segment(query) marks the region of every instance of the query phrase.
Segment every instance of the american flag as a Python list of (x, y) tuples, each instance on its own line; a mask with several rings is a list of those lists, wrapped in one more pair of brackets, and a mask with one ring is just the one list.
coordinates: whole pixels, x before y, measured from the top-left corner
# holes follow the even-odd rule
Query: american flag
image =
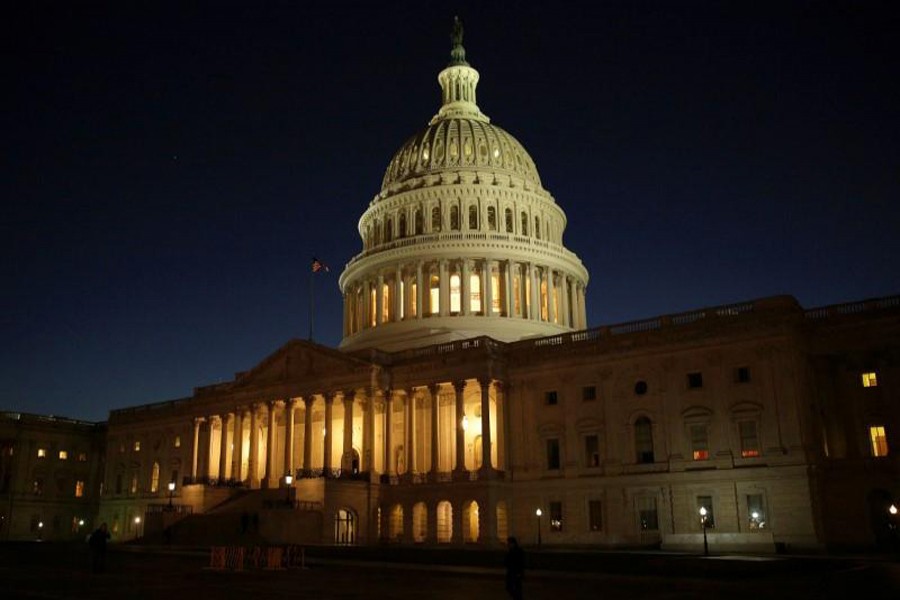
[(312, 260), (312, 272), (315, 273), (322, 271), (328, 272), (330, 271), (329, 267), (314, 257)]

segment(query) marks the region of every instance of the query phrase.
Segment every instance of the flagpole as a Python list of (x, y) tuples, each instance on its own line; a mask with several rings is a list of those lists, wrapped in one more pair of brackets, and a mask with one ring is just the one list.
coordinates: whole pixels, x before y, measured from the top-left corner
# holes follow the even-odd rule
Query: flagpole
[(309, 305), (309, 341), (313, 342), (314, 320), (314, 283), (315, 271), (310, 268), (310, 279), (309, 288), (310, 292)]

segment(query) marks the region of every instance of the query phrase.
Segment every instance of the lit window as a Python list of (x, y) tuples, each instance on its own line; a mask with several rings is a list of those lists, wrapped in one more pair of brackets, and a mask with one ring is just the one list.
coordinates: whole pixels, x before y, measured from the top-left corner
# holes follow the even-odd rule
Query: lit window
[(159, 484), (160, 466), (158, 462), (154, 462), (151, 474), (151, 478), (150, 493), (157, 493), (159, 489)]
[(869, 429), (869, 433), (871, 444), (872, 456), (877, 457), (883, 457), (888, 456), (888, 447), (885, 426), (871, 426)]
[(697, 496), (697, 509), (696, 514), (700, 515), (700, 508), (706, 508), (706, 516), (699, 516), (698, 523), (702, 529), (705, 523), (706, 528), (715, 528), (715, 519), (712, 498), (711, 496)]
[(40, 458), (45, 458), (47, 455), (47, 449), (45, 448), (38, 448), (37, 453), (37, 457)]
[(81, 451), (78, 455), (78, 461), (81, 462), (87, 462), (87, 453)]
[(137, 474), (133, 474), (131, 482), (130, 491), (131, 494), (136, 494), (138, 489), (138, 481)]
[(550, 522), (550, 530), (554, 532), (561, 532), (563, 529), (562, 521), (563, 517), (562, 510), (562, 502), (549, 502)]
[(602, 531), (602, 503), (598, 500), (592, 500), (588, 502), (589, 522), (589, 531)]
[(68, 452), (65, 450), (60, 450), (58, 454), (58, 459), (61, 460), (67, 460), (68, 458)]
[(84, 493), (84, 481), (78, 479), (75, 484), (75, 497), (79, 498), (83, 497)]
[(429, 292), (430, 306), (430, 314), (438, 314), (440, 311), (440, 278), (436, 275), (432, 275), (430, 278), (430, 288)]
[(692, 453), (693, 460), (709, 460), (708, 428), (706, 424), (695, 424), (690, 426), (690, 433)]
[(876, 372), (867, 372), (861, 374), (861, 379), (863, 387), (869, 388), (870, 387), (877, 387), (878, 385)]
[(586, 435), (584, 439), (585, 447), (585, 465), (588, 467), (596, 467), (600, 466), (599, 441), (598, 435)]
[(140, 441), (135, 441), (133, 446), (133, 450), (136, 452), (139, 452), (141, 448), (141, 446)]
[(461, 313), (461, 277), (457, 274), (450, 275), (450, 313)]
[(763, 498), (762, 494), (754, 494), (752, 495), (747, 495), (748, 521), (750, 530), (757, 531), (766, 528), (766, 516)]
[(760, 455), (757, 429), (757, 425), (756, 421), (742, 421), (738, 423), (740, 439), (741, 455), (744, 458), (757, 457)]
[(179, 435), (176, 435), (174, 438), (174, 447), (179, 448), (181, 445), (181, 439)]
[(482, 309), (481, 296), (481, 277), (476, 273), (470, 275), (470, 285), (469, 289), (470, 295), (470, 310), (475, 313), (480, 313)]

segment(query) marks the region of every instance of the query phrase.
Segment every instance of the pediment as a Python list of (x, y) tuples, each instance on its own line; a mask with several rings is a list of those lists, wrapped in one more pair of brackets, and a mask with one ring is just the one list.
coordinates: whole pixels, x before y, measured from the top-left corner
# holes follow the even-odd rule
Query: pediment
[(235, 387), (251, 387), (283, 383), (314, 382), (327, 378), (357, 372), (361, 369), (367, 369), (369, 364), (365, 361), (347, 355), (339, 351), (304, 340), (291, 340), (250, 370), (242, 373), (235, 378)]

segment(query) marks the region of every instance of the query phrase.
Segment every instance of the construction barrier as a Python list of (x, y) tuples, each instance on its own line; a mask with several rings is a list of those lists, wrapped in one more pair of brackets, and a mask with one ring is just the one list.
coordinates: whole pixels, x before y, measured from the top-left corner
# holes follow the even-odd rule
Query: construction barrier
[(214, 546), (210, 548), (210, 558), (209, 569), (219, 571), (229, 570), (234, 571), (242, 571), (246, 568), (253, 569), (278, 570), (290, 568), (298, 568), (305, 569), (305, 549), (297, 545), (263, 547), (255, 546), (248, 548), (240, 546)]

